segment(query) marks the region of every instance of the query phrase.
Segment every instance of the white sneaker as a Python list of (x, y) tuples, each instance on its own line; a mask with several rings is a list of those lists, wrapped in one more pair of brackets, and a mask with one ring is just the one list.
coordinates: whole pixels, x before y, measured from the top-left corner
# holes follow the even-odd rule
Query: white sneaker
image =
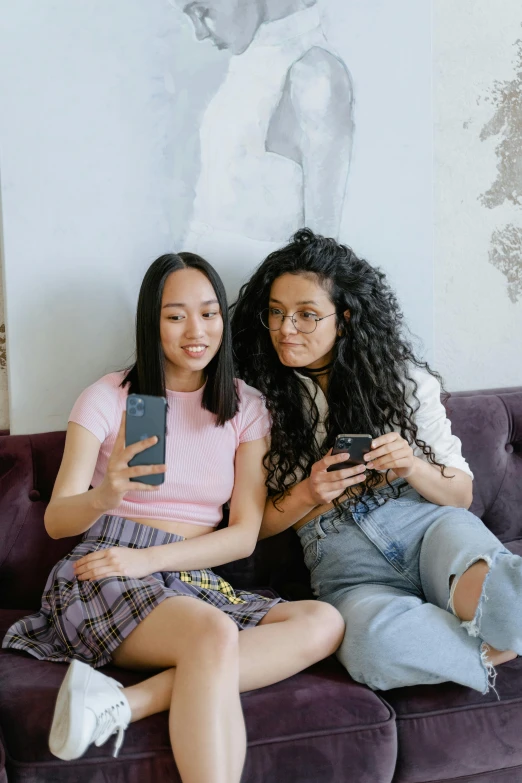
[(49, 750), (57, 757), (64, 760), (72, 760), (82, 756), (91, 743), (100, 746), (114, 733), (118, 733), (113, 754), (116, 758), (123, 741), (124, 733), (131, 719), (131, 709), (125, 696), (121, 691), (122, 685), (86, 664), (77, 660), (73, 660), (59, 690), (49, 738)]

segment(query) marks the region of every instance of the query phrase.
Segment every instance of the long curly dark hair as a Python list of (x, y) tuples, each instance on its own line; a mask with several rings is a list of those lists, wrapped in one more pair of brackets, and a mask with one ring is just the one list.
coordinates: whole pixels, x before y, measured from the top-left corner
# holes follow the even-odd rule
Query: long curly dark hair
[[(351, 249), (331, 239), (316, 235), (310, 229), (302, 229), (295, 234), (289, 245), (270, 254), (240, 291), (238, 299), (232, 307), (232, 332), (237, 375), (263, 392), (272, 418), (271, 448), (265, 457), (265, 466), (268, 472), (267, 484), (276, 503), (283, 498), (289, 489), (310, 473), (313, 463), (322, 458), (340, 433), (369, 433), (375, 437), (397, 427), (402, 437), (421, 449), (429, 462), (443, 470), (430, 446), (419, 438), (414, 416), (418, 407), (417, 384), (410, 374), (412, 366), (425, 369), (442, 384), (440, 376), (415, 356), (413, 347), (406, 335), (402, 312), (384, 273), (358, 257)], [(306, 385), (292, 368), (282, 365), (272, 344), (269, 332), (262, 324), (258, 315), (267, 306), (273, 281), (284, 274), (313, 275), (330, 297), (336, 311), (339, 336), (335, 345), (326, 394), (329, 410), (325, 424), (327, 434), (324, 442), (319, 448), (314, 436), (320, 413)], [(367, 472), (366, 491), (370, 497), (383, 475), (373, 470)], [(346, 497), (356, 497), (358, 487), (347, 489)], [(348, 321), (343, 316), (347, 309), (351, 315)], [(416, 402), (409, 404), (411, 391)]]

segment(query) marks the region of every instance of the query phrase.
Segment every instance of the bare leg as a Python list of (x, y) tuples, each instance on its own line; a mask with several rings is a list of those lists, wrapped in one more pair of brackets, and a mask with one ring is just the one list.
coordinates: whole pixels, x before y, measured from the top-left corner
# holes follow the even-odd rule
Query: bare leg
[[(145, 662), (157, 667), (160, 658), (177, 669), (177, 676), (173, 679), (169, 689), (170, 714), (169, 719), (171, 742), (178, 769), (184, 783), (239, 783), (246, 750), (246, 736), (239, 696), (238, 630), (231, 619), (215, 608), (191, 598), (174, 598), (166, 600), (150, 613), (119, 647), (113, 656), (116, 663), (130, 669), (138, 662)], [(128, 689), (131, 710), (135, 719), (132, 692), (137, 689)], [(150, 699), (158, 692), (159, 681), (152, 685)]]
[(240, 688), (242, 692), (263, 687), (285, 679), (301, 671), (335, 652), (343, 640), (345, 629), (344, 621), (338, 611), (331, 605), (317, 601), (300, 601), (275, 605), (256, 628), (244, 630), (239, 634), (239, 654)]
[[(275, 605), (257, 627), (239, 632), (239, 689), (243, 692), (267, 686), (291, 676), (333, 653), (339, 647), (344, 635), (344, 622), (338, 612), (328, 604), (316, 601), (301, 601)], [(124, 690), (131, 706), (133, 721), (169, 709), (175, 674), (173, 667)], [(155, 664), (147, 660), (132, 660), (132, 666), (120, 659), (116, 650), (115, 663), (126, 668), (143, 669), (172, 666), (163, 643), (156, 652), (157, 657)]]
[[(489, 567), (486, 561), (480, 560), (469, 567), (459, 579), (453, 595), (453, 605), (457, 617), (463, 621), (470, 621), (474, 618), (482, 592), (484, 581), (489, 571)], [(512, 651), (500, 651), (486, 644), (487, 654), (489, 662), (496, 666), (516, 658), (516, 653)]]

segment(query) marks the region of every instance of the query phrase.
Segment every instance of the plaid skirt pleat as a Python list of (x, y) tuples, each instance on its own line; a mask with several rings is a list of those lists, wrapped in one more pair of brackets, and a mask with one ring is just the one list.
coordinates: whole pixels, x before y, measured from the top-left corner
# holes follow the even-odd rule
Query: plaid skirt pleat
[(189, 571), (156, 573), (140, 579), (128, 577), (107, 577), (94, 581), (80, 581), (74, 576), (73, 562), (90, 553), (105, 548), (120, 546), (143, 548), (181, 541), (182, 537), (119, 517), (104, 514), (89, 530), (78, 545), (53, 568), (45, 587), (40, 611), (19, 620), (10, 627), (2, 643), (2, 647), (22, 650), (41, 660), (60, 661), (67, 662), (74, 658), (99, 668), (111, 660), (111, 654), (150, 612), (167, 598), (177, 596), (193, 596), (225, 612), (236, 623), (240, 630), (256, 626), (271, 608), (283, 599), (269, 598), (242, 590), (234, 590), (230, 584), (209, 569)]

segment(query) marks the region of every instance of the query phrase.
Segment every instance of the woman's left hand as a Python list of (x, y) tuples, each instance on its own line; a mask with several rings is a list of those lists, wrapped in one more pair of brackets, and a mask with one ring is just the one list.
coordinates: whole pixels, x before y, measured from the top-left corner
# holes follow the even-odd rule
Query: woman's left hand
[(110, 547), (93, 552), (81, 558), (73, 564), (76, 577), (81, 581), (93, 581), (112, 576), (121, 576), (139, 578), (150, 575), (155, 570), (151, 560), (150, 550), (146, 549), (132, 549), (128, 547)]
[(375, 439), (372, 443), (372, 450), (364, 456), (365, 461), (368, 468), (383, 471), (391, 469), (399, 478), (408, 478), (414, 470), (416, 461), (412, 448), (405, 439), (395, 432), (390, 432)]

